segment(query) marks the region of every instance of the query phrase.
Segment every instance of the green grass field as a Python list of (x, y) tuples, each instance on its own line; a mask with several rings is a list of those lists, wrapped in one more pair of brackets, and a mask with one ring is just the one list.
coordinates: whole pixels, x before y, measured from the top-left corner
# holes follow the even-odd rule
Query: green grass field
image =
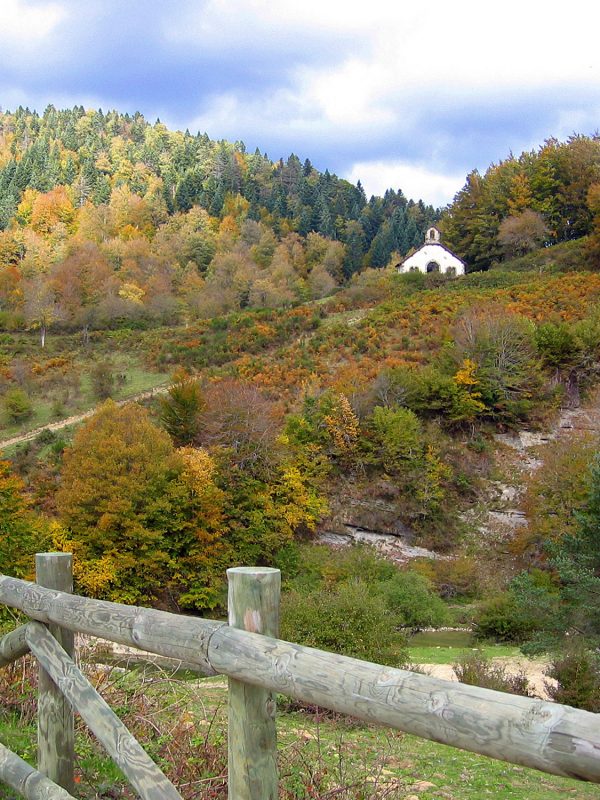
[[(426, 800), (556, 800), (565, 796), (585, 800), (600, 800), (600, 787), (552, 776), (427, 741), (395, 731), (299, 708), (280, 697), (277, 721), (281, 786), (280, 798), (299, 800), (341, 798), (345, 800), (405, 800), (416, 797)], [(225, 799), (224, 777), (226, 760), (227, 700), (226, 681), (221, 677), (182, 682), (164, 674), (136, 672), (116, 672), (113, 682), (98, 672), (102, 693), (182, 791), (185, 800)], [(77, 738), (77, 796), (83, 798), (134, 797), (116, 767), (104, 757), (94, 739), (79, 728)], [(36, 733), (33, 719), (19, 721), (13, 713), (0, 710), (0, 741), (34, 763)], [(14, 794), (0, 789), (1, 800), (12, 800)]]
[[(43, 396), (36, 395), (32, 396), (33, 406), (33, 414), (21, 423), (11, 423), (0, 412), (0, 439), (8, 439), (37, 429), (54, 422), (89, 411), (99, 404), (99, 399), (94, 393), (89, 372), (82, 369), (79, 390), (76, 394), (64, 401), (57, 402), (60, 392)], [(111, 359), (111, 368), (115, 376), (123, 376), (124, 380), (116, 381), (111, 397), (117, 401), (126, 399), (167, 384), (169, 380), (168, 374), (148, 370), (131, 356), (118, 355)]]
[(411, 662), (418, 664), (453, 664), (462, 656), (469, 652), (478, 651), (488, 658), (517, 658), (521, 656), (519, 649), (514, 646), (479, 642), (475, 641), (469, 631), (450, 630), (418, 633), (409, 639), (408, 648)]

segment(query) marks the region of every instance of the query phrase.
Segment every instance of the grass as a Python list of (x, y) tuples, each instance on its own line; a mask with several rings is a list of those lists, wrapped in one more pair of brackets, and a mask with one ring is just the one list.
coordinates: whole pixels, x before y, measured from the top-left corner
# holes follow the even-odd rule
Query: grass
[[(100, 402), (93, 392), (89, 370), (90, 364), (81, 365), (82, 369), (79, 393), (57, 407), (55, 397), (48, 393), (43, 396), (33, 396), (33, 413), (28, 419), (19, 424), (9, 423), (5, 420), (0, 420), (0, 438), (7, 439), (23, 434), (65, 418), (83, 413), (95, 407)], [(121, 383), (116, 383), (112, 397), (116, 400), (123, 400), (141, 393), (168, 384), (169, 374), (148, 370), (133, 357), (125, 355), (120, 355), (110, 359), (114, 375), (125, 375), (125, 380)]]
[(462, 656), (467, 652), (476, 650), (491, 658), (514, 658), (522, 657), (519, 648), (506, 645), (483, 645), (470, 648), (446, 646), (429, 647), (427, 646), (408, 647), (408, 652), (412, 663), (421, 664), (453, 664)]
[(417, 664), (453, 664), (466, 653), (476, 650), (490, 658), (517, 658), (522, 656), (518, 647), (513, 646), (481, 642), (475, 641), (469, 630), (438, 630), (418, 633), (410, 638), (408, 644), (408, 650), (411, 662)]
[[(280, 697), (277, 721), (281, 798), (298, 800), (340, 798), (347, 800), (404, 800), (414, 795), (425, 800), (553, 800), (566, 796), (584, 800), (600, 800), (600, 786), (559, 778), (423, 740), (410, 735), (340, 717), (301, 709)], [(154, 672), (146, 675), (136, 672), (97, 675), (102, 693), (154, 757), (166, 769), (187, 800), (225, 799), (226, 795), (223, 778), (226, 760), (227, 688), (223, 677), (182, 682)], [(113, 797), (134, 798), (117, 769), (102, 753), (95, 741), (77, 726), (78, 773), (77, 796), (92, 799)], [(25, 724), (13, 714), (0, 712), (0, 740), (32, 762), (35, 758), (35, 724), (30, 720)], [(0, 799), (5, 800), (14, 796), (0, 790)]]

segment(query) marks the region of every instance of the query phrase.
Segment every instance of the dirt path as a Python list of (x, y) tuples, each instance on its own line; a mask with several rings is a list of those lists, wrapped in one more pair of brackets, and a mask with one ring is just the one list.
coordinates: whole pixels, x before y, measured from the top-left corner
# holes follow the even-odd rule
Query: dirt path
[[(92, 416), (97, 411), (97, 406), (81, 414), (68, 417), (53, 423), (50, 423), (14, 437), (0, 441), (0, 450), (7, 447), (35, 439), (44, 431), (55, 431), (80, 422)], [(135, 402), (153, 397), (158, 394), (163, 394), (167, 392), (169, 386), (159, 386), (117, 401), (117, 405), (123, 405), (130, 402)]]
[[(534, 693), (542, 699), (549, 699), (545, 684), (554, 682), (545, 675), (545, 671), (548, 666), (547, 662), (538, 660), (534, 661), (526, 658), (510, 658), (496, 658), (491, 661), (495, 663), (504, 666), (509, 674), (514, 675), (521, 673), (525, 674)], [(419, 664), (430, 676), (452, 681), (457, 681), (451, 664)]]

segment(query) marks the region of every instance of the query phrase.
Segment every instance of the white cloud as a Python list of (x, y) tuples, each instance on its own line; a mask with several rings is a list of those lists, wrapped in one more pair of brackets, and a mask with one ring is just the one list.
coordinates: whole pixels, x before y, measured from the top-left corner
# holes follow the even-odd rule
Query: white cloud
[[(600, 13), (591, 11), (589, 0), (571, 0), (568, 15), (541, 0), (506, 0), (502, 6), (468, 0), (430, 0), (425, 10), (386, 0), (373, 0), (366, 6), (363, 0), (277, 0), (210, 0), (200, 10), (194, 2), (170, 25), (168, 37), (198, 43), (198, 47), (243, 53), (280, 41), (296, 45), (294, 60), (281, 59), (280, 80), (257, 97), (249, 96), (248, 87), (231, 88), (221, 97), (207, 98), (201, 114), (192, 124), (210, 133), (269, 142), (272, 133), (302, 142), (304, 137), (320, 137), (325, 142), (353, 142), (367, 150), (369, 142), (389, 142), (396, 137), (395, 157), (403, 157), (402, 141), (421, 142), (421, 156), (440, 156), (440, 162), (452, 163), (451, 145), (454, 134), (448, 133), (443, 157), (437, 148), (444, 134), (430, 128), (430, 111), (439, 122), (448, 110), (461, 122), (463, 133), (470, 130), (469, 110), (484, 100), (499, 121), (510, 118), (512, 103), (526, 96), (547, 96), (546, 108), (552, 109), (552, 90), (571, 86), (581, 94), (597, 95), (600, 83), (596, 27), (591, 17), (600, 22)], [(542, 136), (569, 133), (567, 120), (573, 120), (573, 129), (590, 130), (596, 123), (584, 128), (578, 123), (592, 119), (589, 111), (563, 113), (557, 106), (552, 112), (559, 130), (542, 131)], [(330, 37), (327, 64), (310, 50), (311, 35), (320, 36), (319, 47)], [(297, 43), (307, 40), (306, 54), (298, 62)]]
[[(210, 50), (247, 44), (273, 44), (264, 37), (279, 37), (284, 41), (293, 36), (295, 43), (310, 34), (338, 36), (350, 33), (359, 36), (365, 31), (366, 22), (364, 4), (342, 0), (304, 0), (301, 4), (295, 0), (278, 0), (277, 4), (269, 0), (209, 0), (200, 7), (196, 0), (189, 0), (179, 4), (178, 14), (166, 23), (164, 31), (166, 37), (173, 41), (194, 43)], [(337, 45), (332, 38), (332, 49)]]
[(39, 45), (53, 33), (58, 25), (65, 17), (67, 12), (64, 6), (58, 2), (52, 2), (32, 3), (25, 0), (2, 0), (0, 4), (0, 40), (3, 48), (8, 47), (15, 50)]
[[(44, 96), (60, 87), (70, 104), (141, 107), (151, 117), (153, 113), (217, 138), (242, 139), (275, 157), (294, 151), (355, 180), (360, 178), (371, 194), (393, 185), (435, 204), (447, 202), (463, 183), (465, 173), (524, 147), (536, 147), (546, 135), (564, 137), (577, 130), (588, 134), (597, 126), (600, 98), (599, 51), (596, 41), (600, 14), (588, 0), (570, 0), (568, 11), (547, 0), (507, 0), (501, 5), (470, 0), (431, 0), (424, 6), (384, 0), (256, 0), (179, 0), (174, 4), (149, 0), (144, 30), (164, 66), (165, 84), (177, 85), (183, 70), (191, 88), (174, 97), (154, 79), (145, 80), (143, 57), (128, 58), (128, 32), (136, 29), (141, 1), (75, 0), (0, 0), (0, 60), (11, 64), (1, 102), (42, 107), (47, 102), (64, 105), (57, 95)], [(96, 35), (103, 48), (86, 50), (82, 44)], [(97, 35), (113, 24), (122, 38)], [(119, 65), (118, 71), (105, 68), (109, 58)], [(75, 57), (85, 61), (85, 70), (79, 69)], [(190, 107), (191, 97), (199, 97), (196, 107)]]
[(465, 183), (464, 175), (452, 175), (441, 173), (422, 165), (417, 165), (397, 160), (378, 160), (354, 163), (344, 177), (353, 183), (361, 182), (367, 195), (381, 195), (389, 188), (401, 189), (407, 198), (420, 199), (437, 207), (448, 204)]

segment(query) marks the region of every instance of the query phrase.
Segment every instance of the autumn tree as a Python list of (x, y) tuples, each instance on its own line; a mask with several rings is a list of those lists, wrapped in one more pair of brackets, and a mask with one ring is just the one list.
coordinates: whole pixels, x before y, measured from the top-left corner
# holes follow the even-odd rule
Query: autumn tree
[(498, 235), (499, 242), (508, 257), (521, 256), (539, 247), (548, 235), (548, 230), (541, 214), (530, 209), (525, 209), (519, 213), (505, 218), (500, 225)]
[(24, 291), (26, 298), (23, 309), (26, 322), (29, 328), (39, 330), (40, 338), (40, 347), (45, 348), (47, 332), (52, 325), (63, 317), (63, 313), (54, 290), (48, 281), (46, 276), (40, 274), (35, 276), (30, 280), (24, 282)]
[(0, 459), (0, 573), (8, 574), (20, 578), (33, 579), (35, 572), (34, 553), (47, 549), (49, 541), (49, 527), (31, 511), (29, 502), (25, 494), (25, 488), (21, 479), (11, 473), (9, 463)]
[(71, 326), (81, 326), (86, 334), (90, 325), (97, 319), (98, 308), (106, 293), (115, 288), (117, 282), (114, 272), (106, 256), (94, 242), (89, 241), (71, 247), (66, 257), (55, 264), (52, 269), (48, 281), (60, 310), (62, 320)]
[(197, 437), (198, 443), (209, 448), (217, 448), (226, 452), (228, 460), (238, 469), (242, 469), (253, 475), (261, 477), (272, 473), (274, 466), (280, 461), (280, 449), (278, 439), (281, 428), (281, 417), (279, 409), (276, 404), (269, 400), (252, 384), (234, 379), (226, 379), (207, 387), (205, 394), (206, 404), (201, 416), (200, 432)]
[(75, 220), (76, 213), (66, 187), (58, 186), (47, 193), (37, 195), (33, 200), (31, 209), (30, 224), (35, 231), (42, 234), (51, 234), (60, 223), (68, 230), (72, 232)]
[(226, 535), (225, 513), (227, 494), (218, 484), (217, 466), (215, 461), (205, 449), (184, 447), (177, 450), (176, 459), (179, 470), (178, 478), (171, 484), (170, 499), (175, 508), (171, 520), (168, 543), (169, 563), (167, 589), (176, 605), (181, 608), (199, 610), (212, 609), (221, 601), (226, 570), (227, 566), (236, 558), (231, 542)]
[(65, 453), (57, 504), (62, 522), (68, 528), (77, 563), (77, 576), (80, 587), (91, 595), (134, 603), (157, 596), (166, 574), (169, 560), (168, 535), (173, 508), (169, 489), (177, 474), (174, 449), (168, 435), (153, 425), (146, 411), (133, 403), (120, 407), (108, 400), (78, 431), (71, 447)]

